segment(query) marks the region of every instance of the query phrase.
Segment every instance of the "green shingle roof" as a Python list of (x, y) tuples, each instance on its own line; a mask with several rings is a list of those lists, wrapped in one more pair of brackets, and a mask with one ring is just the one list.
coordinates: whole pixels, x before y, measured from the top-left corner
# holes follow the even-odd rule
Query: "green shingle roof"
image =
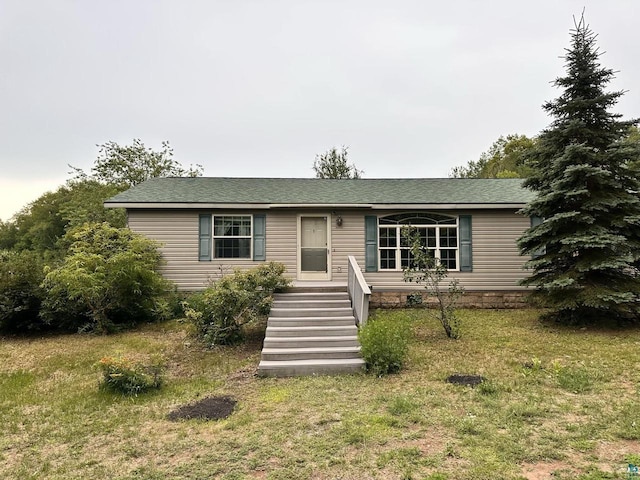
[(106, 201), (105, 205), (132, 206), (145, 206), (141, 204), (211, 204), (321, 205), (420, 204), (504, 204), (526, 204), (535, 194), (521, 186), (521, 179), (368, 179), (356, 179), (252, 178), (197, 177), (193, 178), (156, 178), (148, 180)]

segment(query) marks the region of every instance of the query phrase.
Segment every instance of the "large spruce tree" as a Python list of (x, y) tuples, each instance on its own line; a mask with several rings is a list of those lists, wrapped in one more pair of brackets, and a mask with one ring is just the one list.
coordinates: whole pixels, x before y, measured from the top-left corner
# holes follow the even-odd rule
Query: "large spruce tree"
[(553, 119), (551, 125), (541, 133), (530, 159), (533, 173), (524, 184), (538, 193), (536, 198), (522, 212), (538, 221), (518, 240), (521, 253), (533, 256), (527, 265), (533, 273), (521, 283), (536, 287), (535, 293), (551, 310), (550, 317), (568, 323), (603, 320), (612, 318), (638, 321), (640, 310), (640, 277), (638, 269), (640, 254), (640, 182), (629, 166), (638, 160), (638, 146), (626, 141), (630, 127), (637, 124), (639, 120), (621, 121), (621, 115), (609, 112), (624, 92), (608, 92), (604, 89), (614, 76), (613, 70), (604, 68), (599, 64), (600, 53), (596, 45), (596, 37), (582, 17), (571, 32), (571, 47), (565, 51), (566, 75), (555, 80), (555, 85), (563, 90), (559, 97), (543, 106)]

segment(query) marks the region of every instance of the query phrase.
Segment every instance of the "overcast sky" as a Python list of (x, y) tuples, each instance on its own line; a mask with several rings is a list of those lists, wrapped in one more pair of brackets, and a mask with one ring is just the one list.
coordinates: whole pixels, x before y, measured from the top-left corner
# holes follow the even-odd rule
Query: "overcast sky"
[(181, 164), (202, 164), (206, 176), (249, 176), (312, 177), (313, 158), (333, 146), (349, 146), (349, 158), (369, 177), (446, 177), (452, 167), (477, 159), (501, 134), (518, 133), (533, 136), (550, 123), (540, 106), (560, 93), (549, 83), (564, 72), (563, 54), (570, 41), (569, 31), (584, 7), (586, 20), (598, 35), (602, 64), (619, 72), (610, 89), (629, 90), (614, 109), (626, 118), (640, 117), (639, 0), (444, 1), (321, 1), (55, 0), (0, 0), (0, 218), (5, 220), (31, 200), (69, 179), (69, 164), (89, 170), (99, 152), (96, 145), (112, 141), (129, 145), (135, 137), (156, 150), (167, 139)]

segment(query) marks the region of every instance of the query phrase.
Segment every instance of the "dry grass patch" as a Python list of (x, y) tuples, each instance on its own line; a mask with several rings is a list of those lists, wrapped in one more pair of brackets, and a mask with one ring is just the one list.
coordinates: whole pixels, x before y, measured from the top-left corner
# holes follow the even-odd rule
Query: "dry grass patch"
[[(75, 335), (25, 339), (5, 338), (0, 341), (0, 420), (4, 426), (0, 442), (0, 478), (43, 479), (193, 479), (202, 478), (237, 479), (496, 479), (549, 478), (594, 480), (612, 478), (640, 451), (639, 362), (640, 333), (636, 330), (580, 330), (540, 324), (535, 311), (463, 311), (464, 337), (457, 341), (446, 340), (440, 326), (420, 311), (378, 312), (383, 315), (408, 317), (414, 331), (407, 367), (399, 374), (381, 378), (365, 375), (276, 379), (253, 376), (260, 355), (261, 333), (257, 329), (244, 346), (205, 350), (192, 340), (185, 325), (177, 322), (148, 326), (132, 332), (107, 337)], [(127, 398), (98, 390), (99, 372), (93, 365), (103, 356), (117, 354), (162, 355), (167, 366), (165, 385), (160, 391)], [(231, 417), (213, 422), (200, 420), (168, 421), (168, 412), (211, 396), (230, 396), (239, 401)], [(449, 384), (445, 378), (459, 372), (480, 374), (487, 380), (474, 388)]]

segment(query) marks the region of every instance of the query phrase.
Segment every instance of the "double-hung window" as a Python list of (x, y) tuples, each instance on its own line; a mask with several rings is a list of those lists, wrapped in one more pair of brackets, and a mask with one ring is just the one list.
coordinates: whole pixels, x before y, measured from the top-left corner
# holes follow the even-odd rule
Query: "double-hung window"
[(252, 217), (248, 215), (213, 215), (213, 258), (251, 258), (252, 225)]
[(199, 261), (211, 261), (217, 259), (251, 259), (255, 261), (266, 261), (266, 217), (265, 213), (226, 215), (222, 215), (207, 213), (201, 213), (198, 217), (199, 230), (198, 247)]
[(458, 218), (432, 213), (417, 212), (392, 215), (378, 218), (379, 270), (400, 270), (409, 266), (411, 261), (410, 242), (407, 235), (409, 229), (418, 233), (422, 245), (442, 264), (450, 270), (459, 270), (459, 262)]

